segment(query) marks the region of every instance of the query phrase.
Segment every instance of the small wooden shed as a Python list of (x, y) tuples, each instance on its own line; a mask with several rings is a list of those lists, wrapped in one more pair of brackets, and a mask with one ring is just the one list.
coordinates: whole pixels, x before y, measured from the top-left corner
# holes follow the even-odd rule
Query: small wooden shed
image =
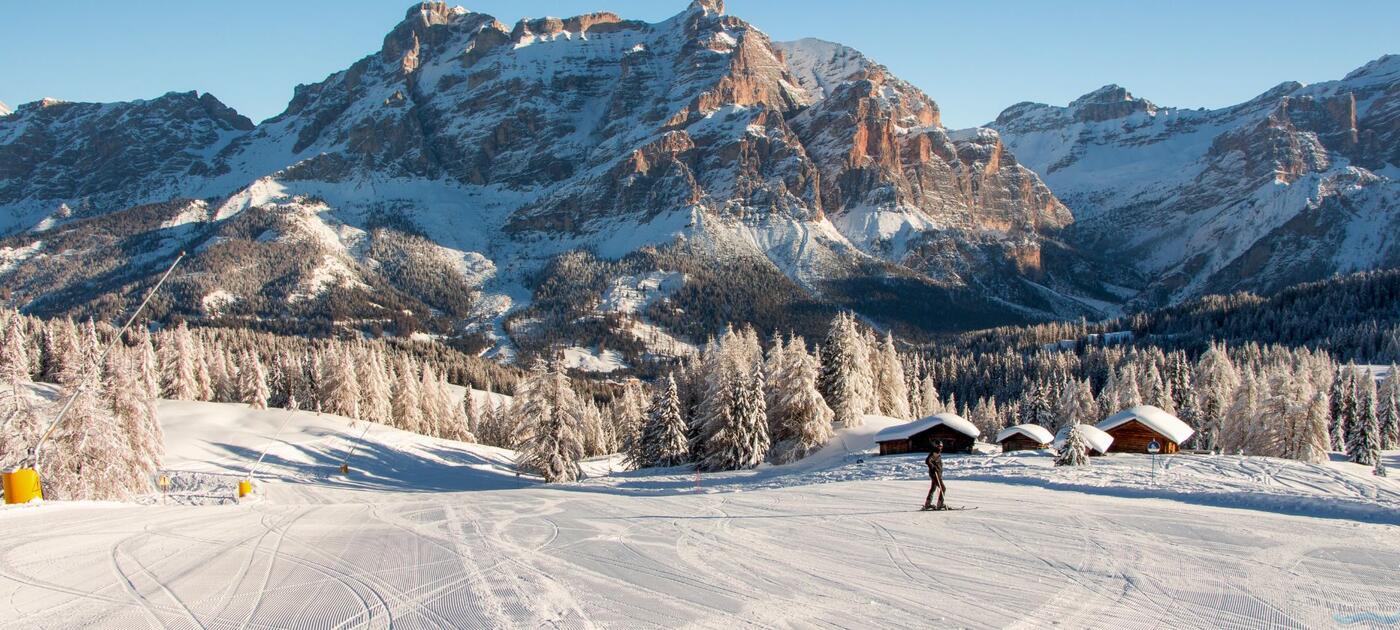
[(1054, 436), (1042, 426), (1034, 424), (1023, 424), (1007, 428), (998, 433), (996, 441), (1000, 444), (1004, 453), (1017, 451), (1032, 450), (1042, 450), (1050, 448), (1054, 440)]
[(1175, 416), (1157, 407), (1149, 405), (1142, 405), (1130, 408), (1112, 416), (1097, 425), (1102, 430), (1115, 438), (1109, 452), (1138, 453), (1147, 453), (1149, 445), (1154, 440), (1158, 442), (1161, 454), (1174, 454), (1178, 452), (1180, 444), (1190, 438), (1195, 432), (1187, 424)]
[(909, 453), (932, 452), (935, 443), (942, 443), (944, 452), (957, 453), (971, 453), (980, 432), (972, 423), (955, 414), (941, 413), (908, 423), (889, 427), (876, 434), (881, 456)]

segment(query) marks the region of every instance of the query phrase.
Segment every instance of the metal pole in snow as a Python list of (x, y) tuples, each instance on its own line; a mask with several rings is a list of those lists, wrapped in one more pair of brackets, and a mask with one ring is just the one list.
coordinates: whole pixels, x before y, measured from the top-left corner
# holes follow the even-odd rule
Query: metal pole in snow
[(267, 445), (253, 467), (249, 469), (247, 477), (248, 481), (252, 482), (252, 477), (257, 468), (260, 466), (267, 453), (275, 443), (290, 422), (293, 414), (289, 412), (286, 418), (273, 438)]
[(343, 459), (341, 467), (342, 471), (344, 471), (348, 465), (349, 460), (352, 458), (359, 444), (367, 434), (374, 423), (366, 421), (366, 428), (362, 432), (358, 440), (352, 444), (347, 456)]
[[(126, 331), (143, 311), (156, 293), (171, 275), (180, 262), (186, 257), (186, 253), (182, 250), (169, 268), (147, 294), (136, 310), (130, 316), (107, 347), (94, 365), (96, 369), (102, 369), (108, 356), (120, 341)], [(39, 470), (39, 462), (40, 450), (52, 433), (59, 425), (76, 400), (86, 388), (85, 379), (83, 384), (78, 386), (61, 409), (56, 417), (49, 425), (36, 444), (32, 455), (35, 470)]]

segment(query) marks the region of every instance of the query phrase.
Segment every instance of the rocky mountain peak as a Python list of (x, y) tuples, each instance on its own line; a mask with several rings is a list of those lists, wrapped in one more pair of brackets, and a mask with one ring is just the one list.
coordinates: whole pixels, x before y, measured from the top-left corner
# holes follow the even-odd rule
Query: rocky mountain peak
[(707, 15), (723, 15), (726, 13), (724, 0), (692, 0), (689, 10), (702, 12)]
[(1350, 82), (1365, 79), (1381, 81), (1394, 81), (1400, 78), (1400, 55), (1394, 54), (1387, 54), (1362, 66), (1347, 75), (1343, 80)]
[(1115, 84), (1110, 84), (1084, 95), (1070, 103), (1070, 109), (1074, 111), (1078, 120), (1095, 122), (1125, 117), (1137, 112), (1156, 113), (1157, 109), (1156, 105), (1144, 99), (1135, 98), (1127, 89)]

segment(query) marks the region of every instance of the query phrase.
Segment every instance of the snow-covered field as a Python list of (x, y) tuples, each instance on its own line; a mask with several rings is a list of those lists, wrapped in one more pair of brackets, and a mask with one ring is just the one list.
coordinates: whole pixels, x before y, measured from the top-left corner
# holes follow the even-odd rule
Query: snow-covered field
[[(1194, 456), (1165, 457), (1154, 478), (1147, 457), (1099, 457), (1092, 468), (1066, 471), (1036, 456), (949, 456), (950, 503), (978, 507), (974, 512), (918, 513), (926, 485), (917, 457), (875, 458), (866, 453), (878, 425), (846, 431), (826, 450), (799, 464), (697, 478), (687, 472), (607, 474), (610, 461), (589, 462), (590, 481), (548, 488), (514, 474), (507, 451), (428, 439), (375, 425), (363, 439), (340, 418), (195, 403), (162, 403), (172, 470), (241, 474), (286, 423), (259, 470), (259, 496), (241, 505), (187, 507), (64, 503), (0, 508), (0, 626), (20, 628), (119, 627), (223, 628), (616, 627), (1104, 627), (1391, 627), (1400, 611), (1400, 485), (1345, 463), (1317, 466), (1272, 460)], [(348, 480), (335, 471), (351, 442), (359, 443)]]

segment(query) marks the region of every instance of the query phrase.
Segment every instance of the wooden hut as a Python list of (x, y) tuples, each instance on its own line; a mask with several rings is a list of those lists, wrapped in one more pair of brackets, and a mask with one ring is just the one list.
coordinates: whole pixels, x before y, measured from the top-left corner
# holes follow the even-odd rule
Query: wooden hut
[(1110, 452), (1137, 453), (1147, 453), (1149, 445), (1154, 439), (1159, 445), (1162, 454), (1174, 454), (1178, 452), (1180, 444), (1190, 438), (1195, 432), (1189, 426), (1175, 416), (1157, 407), (1149, 405), (1143, 405), (1130, 408), (1112, 416), (1097, 425), (1099, 429), (1114, 437)]
[(1028, 450), (1042, 450), (1050, 448), (1054, 440), (1054, 436), (1042, 426), (1034, 424), (1023, 424), (1007, 428), (998, 433), (996, 441), (1000, 444), (1004, 453)]
[(909, 453), (931, 452), (935, 444), (941, 443), (944, 452), (957, 453), (970, 453), (980, 432), (972, 423), (955, 414), (942, 413), (909, 423), (889, 427), (877, 433), (875, 438), (879, 446), (881, 455), (891, 455)]

